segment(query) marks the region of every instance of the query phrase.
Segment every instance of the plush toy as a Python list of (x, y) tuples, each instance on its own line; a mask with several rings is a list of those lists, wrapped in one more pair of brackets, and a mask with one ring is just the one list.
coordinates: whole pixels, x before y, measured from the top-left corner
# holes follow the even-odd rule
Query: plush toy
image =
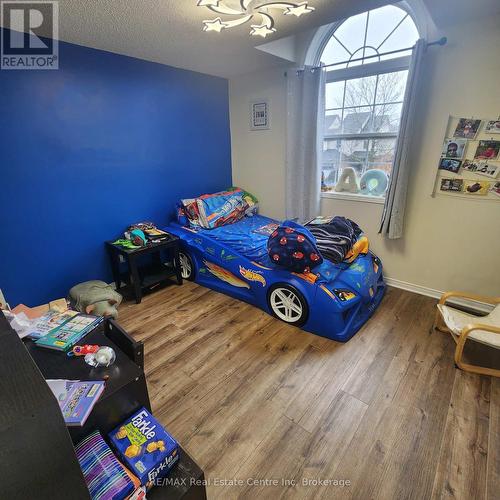
[(117, 318), (118, 314), (117, 308), (122, 300), (122, 296), (118, 293), (109, 285), (102, 281), (95, 280), (78, 284), (72, 288), (69, 293), (69, 299), (73, 308), (80, 312), (93, 315)]

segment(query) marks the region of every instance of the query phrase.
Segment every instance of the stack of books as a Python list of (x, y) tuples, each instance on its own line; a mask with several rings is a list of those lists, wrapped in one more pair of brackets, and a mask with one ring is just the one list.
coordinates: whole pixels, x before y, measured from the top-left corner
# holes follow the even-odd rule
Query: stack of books
[(87, 334), (99, 325), (103, 321), (102, 317), (77, 313), (69, 318), (61, 324), (51, 329), (34, 343), (38, 346), (65, 352), (69, 350)]

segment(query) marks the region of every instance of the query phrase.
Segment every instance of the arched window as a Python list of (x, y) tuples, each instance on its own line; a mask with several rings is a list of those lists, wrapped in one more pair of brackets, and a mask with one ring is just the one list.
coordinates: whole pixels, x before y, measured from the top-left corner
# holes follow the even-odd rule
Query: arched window
[[(332, 26), (317, 55), (317, 61), (327, 66), (322, 188), (322, 192), (333, 192), (343, 170), (349, 167), (353, 168), (359, 181), (368, 170), (382, 170), (390, 178), (411, 56), (411, 49), (420, 36), (411, 15), (401, 7), (389, 5), (354, 16)], [(378, 200), (384, 200), (381, 191), (369, 193), (370, 189), (364, 189), (365, 196), (380, 195)]]

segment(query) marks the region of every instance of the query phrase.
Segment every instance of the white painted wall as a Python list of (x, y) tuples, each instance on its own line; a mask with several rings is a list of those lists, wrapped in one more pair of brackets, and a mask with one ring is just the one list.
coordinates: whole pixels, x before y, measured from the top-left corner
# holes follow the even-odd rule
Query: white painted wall
[[(496, 16), (448, 27), (440, 35), (448, 36), (448, 45), (430, 48), (426, 59), (419, 110), (413, 148), (413, 173), (410, 181), (404, 239), (394, 241), (386, 240), (377, 234), (382, 205), (331, 199), (322, 199), (322, 213), (346, 216), (358, 222), (370, 238), (372, 249), (382, 258), (388, 277), (437, 290), (459, 289), (472, 292), (500, 295), (500, 203), (430, 196), (449, 114), (462, 116), (495, 117), (500, 114), (500, 59), (498, 51), (500, 44), (500, 18)], [(262, 213), (278, 218), (283, 217), (285, 208), (285, 146), (286, 84), (284, 69), (280, 68), (230, 79), (230, 103), (234, 183), (256, 194), (261, 201)], [(269, 98), (271, 103), (271, 130), (254, 132), (249, 129), (249, 101), (256, 98)]]
[[(233, 183), (255, 194), (259, 199), (261, 212), (272, 217), (280, 218), (284, 217), (285, 203), (285, 148), (286, 126), (286, 93), (285, 70), (281, 68), (250, 74), (230, 81), (230, 113), (232, 148)], [(269, 100), (271, 130), (250, 131), (250, 101), (264, 97)]]

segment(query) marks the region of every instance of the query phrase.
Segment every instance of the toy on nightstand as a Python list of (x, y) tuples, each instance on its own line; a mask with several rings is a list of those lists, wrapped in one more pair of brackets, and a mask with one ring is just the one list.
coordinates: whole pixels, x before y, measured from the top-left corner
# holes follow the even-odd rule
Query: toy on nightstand
[(153, 416), (144, 408), (143, 408), (109, 434), (110, 443), (125, 463), (148, 489), (154, 485), (155, 480), (165, 476), (179, 459), (178, 444)]

